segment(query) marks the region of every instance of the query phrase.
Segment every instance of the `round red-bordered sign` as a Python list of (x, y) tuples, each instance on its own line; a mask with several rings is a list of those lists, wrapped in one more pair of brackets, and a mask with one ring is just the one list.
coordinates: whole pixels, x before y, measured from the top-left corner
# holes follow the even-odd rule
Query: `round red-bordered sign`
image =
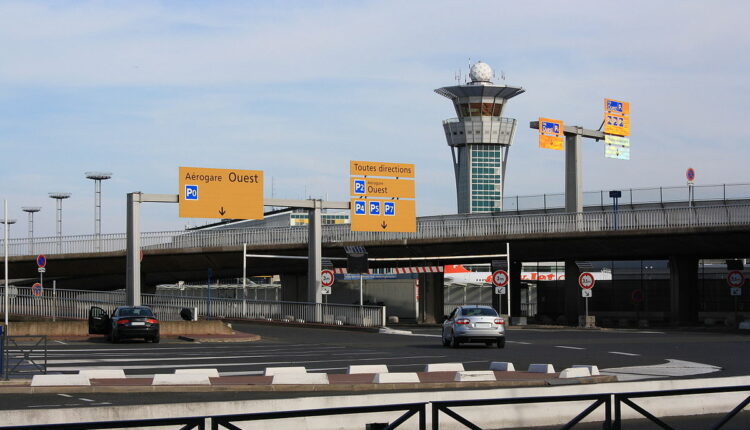
[(46, 265), (47, 260), (46, 259), (45, 255), (41, 254), (43, 255), (38, 255), (36, 261), (39, 268), (44, 268)]
[(31, 288), (33, 296), (38, 297), (42, 296), (43, 294), (43, 288), (41, 284), (39, 283), (34, 283)]
[(692, 168), (688, 168), (686, 172), (686, 177), (689, 182), (693, 182), (695, 178), (695, 170)]
[(507, 272), (503, 270), (498, 270), (492, 273), (492, 282), (494, 286), (499, 287), (503, 287), (507, 285), (509, 281), (509, 276)]
[(746, 280), (744, 275), (741, 271), (736, 270), (728, 272), (727, 277), (727, 283), (730, 287), (734, 288), (738, 288), (743, 286)]
[(595, 284), (595, 280), (594, 275), (588, 272), (584, 272), (580, 274), (578, 281), (580, 287), (584, 289), (592, 289)]
[(333, 271), (328, 269), (325, 269), (321, 271), (321, 285), (324, 287), (330, 287), (334, 284), (335, 276), (334, 278), (334, 273)]

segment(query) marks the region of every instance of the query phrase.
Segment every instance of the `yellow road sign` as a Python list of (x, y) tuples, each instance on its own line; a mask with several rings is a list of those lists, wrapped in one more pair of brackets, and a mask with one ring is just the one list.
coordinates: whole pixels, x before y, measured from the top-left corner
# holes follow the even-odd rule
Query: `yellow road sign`
[(613, 134), (623, 136), (630, 136), (630, 120), (629, 116), (606, 112), (605, 111), (604, 120), (604, 132), (608, 134)]
[(362, 178), (352, 177), (350, 180), (350, 195), (355, 196), (404, 198), (415, 199), (415, 181), (411, 179), (403, 179), (367, 178)]
[(416, 213), (414, 200), (387, 200), (381, 199), (351, 198), (351, 231), (370, 231), (393, 232), (416, 232)]
[(263, 219), (264, 196), (263, 191), (263, 171), (250, 170), (201, 168), (191, 167), (179, 167), (179, 216), (195, 218), (256, 219)]
[(564, 121), (545, 118), (539, 118), (538, 125), (539, 123), (539, 147), (544, 148), (558, 150), (564, 150)]
[(415, 168), (414, 164), (391, 163), (379, 162), (357, 161), (350, 161), (350, 175), (371, 176), (410, 178), (415, 178)]
[(629, 102), (625, 102), (611, 99), (604, 98), (604, 108), (605, 112), (608, 112), (621, 115), (629, 115), (630, 113), (629, 106)]

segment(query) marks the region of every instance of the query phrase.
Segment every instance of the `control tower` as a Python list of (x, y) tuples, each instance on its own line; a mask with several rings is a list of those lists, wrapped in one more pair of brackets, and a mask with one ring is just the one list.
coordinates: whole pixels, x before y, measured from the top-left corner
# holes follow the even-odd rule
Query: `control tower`
[(471, 67), (469, 76), (471, 80), (468, 84), (438, 88), (435, 92), (452, 100), (458, 117), (442, 121), (447, 141), (451, 149), (456, 181), (458, 213), (492, 212), (502, 210), (502, 201), (508, 152), (514, 138), (516, 127), (516, 119), (502, 117), (508, 100), (524, 92), (524, 88), (505, 85), (497, 85), (492, 82), (493, 72), (489, 65), (480, 61)]

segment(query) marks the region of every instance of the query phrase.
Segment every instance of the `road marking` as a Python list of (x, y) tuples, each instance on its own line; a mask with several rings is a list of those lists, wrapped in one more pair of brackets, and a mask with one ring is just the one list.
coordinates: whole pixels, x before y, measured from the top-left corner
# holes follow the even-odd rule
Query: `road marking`
[[(144, 362), (152, 362), (156, 361), (160, 362), (169, 361), (189, 361), (210, 360), (225, 359), (229, 360), (234, 359), (261, 358), (276, 357), (280, 354), (258, 354), (254, 355), (218, 356), (171, 357), (159, 357), (151, 358), (139, 357), (137, 361)], [(108, 358), (86, 359), (48, 359), (46, 364), (70, 364), (79, 363), (83, 364), (104, 363), (133, 362), (133, 357), (126, 358)], [(310, 352), (308, 353), (295, 353), (284, 354), (288, 357), (305, 357), (322, 355), (320, 353)], [(361, 352), (357, 353), (346, 353), (338, 355), (367, 355), (378, 354), (378, 352)]]
[(51, 405), (32, 405), (26, 407), (28, 408), (54, 408), (63, 406), (59, 404), (58, 404), (55, 404)]
[(86, 402), (94, 402), (94, 400), (83, 398), (77, 398), (80, 400)]
[[(253, 366), (272, 365), (299, 365), (303, 363), (318, 363), (341, 362), (370, 361), (403, 360), (426, 358), (443, 358), (446, 356), (438, 355), (428, 355), (426, 356), (408, 356), (363, 358), (351, 360), (352, 359), (336, 359), (308, 360), (275, 361), (259, 362), (225, 363), (213, 363), (215, 366), (222, 367)], [(181, 364), (177, 365), (136, 365), (114, 366), (84, 366), (85, 369), (106, 370), (118, 369), (129, 370), (134, 370), (157, 369), (164, 368), (168, 369), (181, 368), (188, 368), (195, 367), (197, 364)], [(48, 366), (48, 371), (78, 371), (82, 367), (74, 367), (70, 366), (66, 367), (52, 367)], [(203, 365), (208, 365), (212, 363), (207, 363)]]
[(60, 396), (68, 398), (72, 398), (73, 397), (72, 395), (64, 394), (57, 394)]
[(616, 375), (619, 381), (627, 381), (668, 377), (681, 377), (719, 372), (722, 368), (717, 366), (674, 359), (667, 359), (667, 363), (654, 365), (622, 367), (616, 368), (600, 369), (600, 373), (604, 375)]
[(113, 403), (107, 402), (102, 402), (98, 403), (93, 403), (89, 405), (91, 406), (101, 406), (110, 405)]
[(57, 340), (53, 341), (55, 342), (63, 345), (67, 345), (67, 343)]
[(563, 346), (554, 346), (557, 348), (569, 349), (576, 350), (584, 350), (586, 349), (581, 347)]
[(525, 345), (529, 345), (532, 343), (528, 342), (518, 341), (514, 341), (506, 340), (506, 343), (512, 343)]
[(613, 354), (627, 356), (640, 356), (640, 354), (631, 353), (612, 351), (608, 352), (611, 354)]

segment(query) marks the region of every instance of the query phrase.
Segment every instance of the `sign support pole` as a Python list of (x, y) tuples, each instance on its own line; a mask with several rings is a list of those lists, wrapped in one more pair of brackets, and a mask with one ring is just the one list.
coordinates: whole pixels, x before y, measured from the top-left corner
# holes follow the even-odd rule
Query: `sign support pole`
[(9, 227), (8, 220), (8, 213), (7, 200), (4, 200), (4, 271), (4, 307), (5, 325), (6, 335), (7, 337), (9, 318), (9, 297), (8, 254), (8, 239), (9, 234), (8, 227)]
[(322, 203), (320, 199), (312, 200), (313, 207), (308, 210), (308, 254), (309, 258), (308, 263), (308, 301), (315, 303), (322, 303), (321, 282), (322, 258), (322, 219), (321, 215)]
[(53, 280), (53, 322), (57, 321), (56, 320), (57, 303), (56, 288), (56, 280)]
[(510, 324), (511, 314), (511, 269), (510, 260), (509, 253), (510, 255), (509, 246), (509, 242), (506, 242), (506, 260), (508, 276), (507, 295), (507, 306), (508, 324)]

